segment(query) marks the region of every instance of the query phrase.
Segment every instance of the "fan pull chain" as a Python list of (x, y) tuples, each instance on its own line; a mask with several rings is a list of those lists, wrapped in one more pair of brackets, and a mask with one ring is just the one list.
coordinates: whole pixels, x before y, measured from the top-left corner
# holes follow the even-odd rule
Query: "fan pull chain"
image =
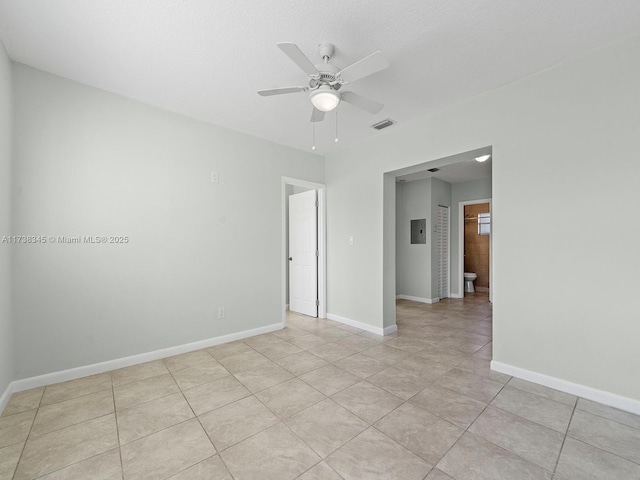
[(336, 144), (339, 140), (338, 135), (338, 111), (336, 107), (335, 114), (335, 137), (334, 141)]
[(315, 140), (315, 123), (312, 123), (312, 148), (310, 149), (314, 150), (316, 149)]

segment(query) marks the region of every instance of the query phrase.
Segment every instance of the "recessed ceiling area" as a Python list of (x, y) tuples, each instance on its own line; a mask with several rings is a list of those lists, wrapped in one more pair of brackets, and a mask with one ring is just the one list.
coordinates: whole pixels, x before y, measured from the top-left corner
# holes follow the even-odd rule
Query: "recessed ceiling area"
[[(310, 2), (275, 0), (268, 2), (242, 2), (227, 0), (178, 2), (163, 0), (153, 2), (81, 0), (0, 0), (0, 36), (12, 60), (70, 79), (166, 109), (309, 152), (312, 144), (311, 107), (307, 93), (260, 98), (256, 90), (301, 84), (306, 76), (275, 46), (279, 42), (295, 42), (314, 63), (321, 63), (317, 50), (319, 42), (332, 42), (337, 48), (332, 61), (341, 69), (379, 49), (390, 63), (390, 68), (353, 83), (353, 90), (386, 106), (375, 116), (346, 103), (339, 105), (339, 143), (335, 143), (335, 115), (332, 111), (315, 129), (317, 153), (330, 154), (375, 136), (386, 135), (411, 120), (540, 71), (569, 58), (637, 33), (640, 20), (640, 3), (636, 0), (541, 0), (536, 2), (492, 1), (407, 0), (396, 2), (363, 0)], [(386, 118), (393, 118), (399, 124), (388, 131), (376, 131), (369, 126)]]
[(482, 163), (475, 161), (475, 157), (461, 159), (456, 162), (440, 166), (436, 172), (431, 172), (428, 170), (424, 170), (396, 177), (396, 182), (407, 182), (429, 178), (436, 178), (451, 184), (460, 183), (490, 177), (492, 172), (492, 159), (490, 158), (486, 161)]

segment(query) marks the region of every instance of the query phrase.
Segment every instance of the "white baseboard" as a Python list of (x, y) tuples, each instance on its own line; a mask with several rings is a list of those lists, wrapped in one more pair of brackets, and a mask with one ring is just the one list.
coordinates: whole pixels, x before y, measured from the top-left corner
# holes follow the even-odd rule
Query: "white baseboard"
[(456, 293), (450, 293), (450, 298), (460, 299), (465, 297), (463, 295)]
[(431, 298), (433, 299), (418, 297), (401, 294), (397, 294), (399, 295), (396, 295), (396, 299), (401, 299), (414, 301), (422, 303), (431, 304), (437, 303), (441, 300), (438, 298)]
[(637, 400), (612, 393), (543, 374), (524, 369), (493, 360), (491, 363), (492, 370), (558, 390), (622, 410), (635, 414), (640, 415), (640, 400)]
[(7, 402), (12, 393), (97, 374), (121, 368), (206, 348), (254, 336), (279, 330), (283, 328), (282, 322), (270, 325), (194, 342), (121, 358), (70, 369), (13, 381), (0, 399), (0, 413), (4, 408), (5, 395)]
[(327, 313), (327, 318), (331, 320), (335, 321), (354, 327), (376, 334), (382, 336), (391, 334), (397, 332), (397, 325), (393, 325), (385, 328), (376, 327), (365, 323), (354, 320), (329, 313)]

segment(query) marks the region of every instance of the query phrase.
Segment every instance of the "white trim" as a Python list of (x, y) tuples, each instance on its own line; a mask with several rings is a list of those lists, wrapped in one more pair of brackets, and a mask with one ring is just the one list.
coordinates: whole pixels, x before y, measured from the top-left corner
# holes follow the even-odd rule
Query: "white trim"
[(458, 202), (459, 207), (458, 218), (458, 254), (459, 284), (458, 286), (459, 290), (458, 297), (454, 298), (464, 298), (464, 206), (485, 203), (489, 203), (489, 206), (491, 214), (491, 229), (489, 237), (490, 242), (489, 263), (489, 299), (492, 303), (493, 284), (492, 249), (493, 230), (494, 217), (492, 209), (492, 198), (486, 198), (484, 199), (471, 200)]
[(430, 298), (432, 299), (426, 298), (418, 297), (401, 294), (397, 294), (399, 295), (396, 295), (396, 299), (401, 299), (414, 301), (422, 303), (431, 304), (438, 303), (440, 300), (440, 298)]
[(329, 313), (327, 313), (327, 318), (331, 320), (335, 321), (354, 327), (382, 336), (389, 335), (397, 331), (397, 325), (394, 325), (383, 328), (373, 326), (365, 323)]
[(509, 375), (567, 393), (638, 415), (640, 412), (640, 401), (612, 393), (543, 374), (524, 369), (493, 360), (491, 363), (491, 369), (495, 371)]
[(286, 227), (286, 204), (288, 200), (286, 194), (286, 185), (292, 185), (317, 190), (318, 200), (318, 229), (317, 229), (318, 241), (318, 318), (326, 318), (327, 299), (326, 260), (326, 210), (325, 185), (318, 183), (283, 176), (281, 182), (282, 199), (281, 210), (281, 222), (282, 234), (281, 239), (282, 289), (281, 293), (282, 321), (283, 326), (286, 326), (286, 312), (288, 307), (286, 307), (287, 287), (286, 271), (288, 259), (286, 248), (286, 238), (288, 234)]
[[(176, 346), (93, 364), (14, 381), (9, 386), (7, 390), (13, 393), (29, 389), (84, 377), (126, 367), (197, 350), (254, 336), (279, 330), (283, 328), (283, 324), (278, 323), (257, 328)], [(6, 391), (2, 398), (3, 403), (7, 392)], [(5, 406), (0, 403), (1, 408)]]

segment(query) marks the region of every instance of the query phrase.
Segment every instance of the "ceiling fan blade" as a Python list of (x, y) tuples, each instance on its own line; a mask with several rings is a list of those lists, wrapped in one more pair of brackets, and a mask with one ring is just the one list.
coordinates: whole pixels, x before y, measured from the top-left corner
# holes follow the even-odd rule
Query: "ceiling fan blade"
[(342, 100), (355, 106), (367, 111), (372, 114), (376, 114), (381, 111), (384, 105), (380, 103), (352, 92), (345, 92), (340, 95)]
[(389, 63), (381, 52), (377, 51), (347, 67), (340, 71), (337, 75), (343, 82), (350, 83), (377, 72), (385, 69), (389, 67)]
[(295, 63), (308, 75), (313, 76), (319, 75), (318, 71), (311, 61), (309, 60), (296, 44), (288, 42), (278, 43), (277, 46)]
[(268, 96), (286, 94), (290, 93), (303, 92), (308, 90), (308, 87), (283, 87), (285, 88), (280, 88), (264, 90), (259, 90), (257, 93), (262, 96)]
[(312, 113), (310, 121), (314, 123), (323, 121), (325, 116), (325, 112), (318, 109), (314, 107)]

